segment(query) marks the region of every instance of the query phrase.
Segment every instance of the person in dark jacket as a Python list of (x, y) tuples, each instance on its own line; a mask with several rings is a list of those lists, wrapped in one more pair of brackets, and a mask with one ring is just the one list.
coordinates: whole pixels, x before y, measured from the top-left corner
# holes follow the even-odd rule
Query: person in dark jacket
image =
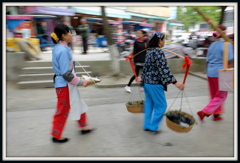
[(88, 46), (88, 37), (89, 25), (88, 25), (86, 20), (85, 19), (81, 19), (81, 25), (78, 26), (78, 30), (82, 38), (83, 52), (84, 53), (81, 53), (86, 55), (87, 54)]
[[(137, 32), (137, 37), (138, 37), (136, 41), (134, 43), (133, 53), (130, 55), (134, 55), (147, 48), (147, 41), (148, 43), (147, 36), (147, 32), (144, 30), (140, 30), (138, 31)], [(141, 69), (143, 69), (143, 65), (145, 61), (146, 53), (146, 51), (144, 51), (134, 57), (133, 59), (134, 59), (135, 70), (138, 77), (138, 75)], [(125, 90), (130, 93), (131, 93), (131, 87), (130, 89), (131, 84), (135, 78), (134, 74), (127, 85), (126, 87), (125, 85)]]

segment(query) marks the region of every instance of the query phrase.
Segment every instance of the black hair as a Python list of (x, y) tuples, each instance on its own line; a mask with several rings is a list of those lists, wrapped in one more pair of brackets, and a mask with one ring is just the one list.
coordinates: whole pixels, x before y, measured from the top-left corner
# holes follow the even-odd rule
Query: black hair
[(165, 35), (160, 39), (158, 38), (156, 34), (155, 34), (152, 39), (148, 42), (148, 46), (149, 48), (154, 47), (159, 47), (159, 42), (160, 40), (164, 40), (165, 39)]
[[(57, 36), (59, 39), (60, 40), (62, 40), (62, 38), (61, 38), (63, 34), (66, 34), (72, 31), (70, 29), (67, 25), (61, 24), (60, 24), (58, 25), (54, 28), (54, 32)], [(53, 38), (51, 37), (52, 40), (54, 44), (57, 44), (57, 41)]]
[(144, 30), (140, 29), (139, 31), (141, 31), (144, 36), (147, 36), (147, 32)]

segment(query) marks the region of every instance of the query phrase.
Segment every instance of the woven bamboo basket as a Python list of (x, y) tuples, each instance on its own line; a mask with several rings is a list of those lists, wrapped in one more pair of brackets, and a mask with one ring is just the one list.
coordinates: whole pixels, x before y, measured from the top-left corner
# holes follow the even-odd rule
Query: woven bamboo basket
[(177, 132), (187, 132), (191, 131), (191, 130), (196, 123), (197, 125), (197, 123), (193, 117), (194, 116), (192, 116), (189, 114), (185, 112), (179, 111), (175, 110), (177, 111), (169, 111), (164, 114), (166, 115), (168, 113), (177, 113), (182, 114), (185, 118), (189, 118), (193, 123), (194, 124), (187, 126), (189, 127), (184, 127), (171, 121), (171, 119), (170, 121), (167, 115), (166, 117), (166, 122), (168, 127), (173, 130)]
[(143, 101), (131, 101), (127, 103), (126, 102), (126, 107), (129, 112), (134, 113), (143, 113), (143, 109), (144, 103)]

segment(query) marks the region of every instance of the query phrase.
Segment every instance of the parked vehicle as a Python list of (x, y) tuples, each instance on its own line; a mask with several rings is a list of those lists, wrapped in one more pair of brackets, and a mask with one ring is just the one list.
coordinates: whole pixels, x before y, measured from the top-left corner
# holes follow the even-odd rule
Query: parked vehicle
[(189, 39), (184, 39), (181, 44), (183, 45), (181, 46), (189, 47), (190, 46), (189, 42), (190, 44)]
[(204, 45), (205, 38), (208, 36), (200, 36), (198, 37), (197, 38), (197, 45), (198, 49), (199, 47), (203, 47)]

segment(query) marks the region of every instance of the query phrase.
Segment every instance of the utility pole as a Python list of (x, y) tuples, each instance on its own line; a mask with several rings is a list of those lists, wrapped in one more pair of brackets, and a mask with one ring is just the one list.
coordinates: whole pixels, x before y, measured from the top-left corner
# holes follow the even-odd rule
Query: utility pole
[(107, 39), (107, 41), (111, 57), (112, 63), (111, 61), (112, 75), (115, 76), (119, 76), (120, 72), (120, 63), (118, 57), (119, 59), (119, 52), (115, 44), (112, 39), (111, 32), (110, 34), (109, 26), (107, 20), (105, 11), (105, 7), (103, 6), (101, 6), (102, 17), (103, 19), (104, 27), (104, 31), (106, 35)]

